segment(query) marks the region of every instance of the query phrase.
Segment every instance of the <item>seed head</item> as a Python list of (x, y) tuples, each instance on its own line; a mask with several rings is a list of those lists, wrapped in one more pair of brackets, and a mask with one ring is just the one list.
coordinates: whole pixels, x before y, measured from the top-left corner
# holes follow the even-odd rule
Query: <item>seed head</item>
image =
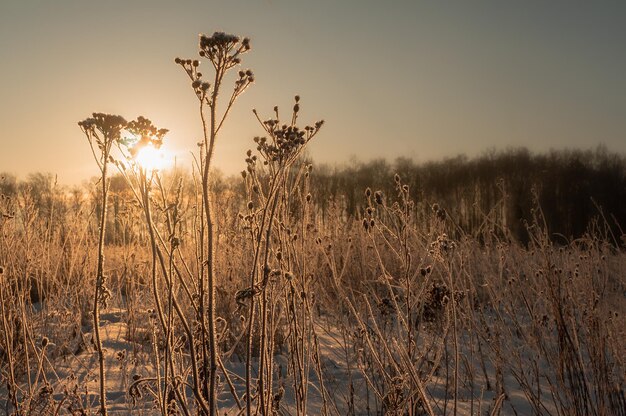
[(376, 191), (374, 197), (375, 195), (375, 200), (377, 204), (382, 205), (383, 203), (383, 196), (381, 191)]

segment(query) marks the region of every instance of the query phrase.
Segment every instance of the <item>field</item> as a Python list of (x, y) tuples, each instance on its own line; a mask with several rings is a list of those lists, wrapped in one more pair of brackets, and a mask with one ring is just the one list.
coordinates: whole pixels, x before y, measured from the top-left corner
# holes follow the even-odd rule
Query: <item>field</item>
[[(577, 238), (556, 238), (537, 198), (523, 228), (526, 241), (520, 242), (502, 216), (502, 204), (472, 216), (479, 225), (470, 231), (459, 223), (455, 208), (419, 199), (406, 176), (389, 174), (387, 191), (366, 187), (355, 190), (360, 196), (357, 209), (349, 208), (346, 195), (320, 195), (311, 163), (302, 157), (308, 144), (325, 129), (323, 120), (300, 127), (301, 100), (297, 95), (286, 116), (276, 107), (265, 115), (255, 110), (263, 137), (254, 138), (240, 178), (219, 182), (213, 175), (214, 144), (234, 102), (255, 81), (252, 71), (235, 69), (249, 48), (249, 40), (218, 32), (200, 39), (201, 56), (216, 73), (210, 84), (198, 73), (199, 61), (176, 58), (198, 100), (204, 134), (191, 175), (182, 171), (160, 171), (138, 156), (144, 147), (158, 148), (168, 134), (143, 116), (129, 122), (119, 116), (96, 113), (79, 123), (101, 174), (86, 192), (18, 187), (0, 199), (0, 413), (47, 415), (68, 414), (389, 415), (626, 415), (625, 372), (626, 255), (623, 236), (608, 217), (598, 216)], [(221, 92), (223, 76), (232, 72), (234, 88)]]

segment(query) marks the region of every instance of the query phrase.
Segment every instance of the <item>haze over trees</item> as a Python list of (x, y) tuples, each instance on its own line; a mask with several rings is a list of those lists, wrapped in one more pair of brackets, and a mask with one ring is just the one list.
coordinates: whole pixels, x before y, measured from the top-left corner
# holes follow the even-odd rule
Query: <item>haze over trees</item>
[[(548, 153), (534, 154), (524, 148), (485, 152), (482, 156), (471, 158), (461, 155), (443, 160), (420, 163), (401, 158), (394, 161), (378, 160), (348, 163), (340, 166), (314, 165), (311, 187), (312, 195), (320, 210), (326, 211), (331, 203), (346, 216), (362, 217), (365, 206), (363, 191), (369, 187), (391, 197), (396, 193), (391, 180), (398, 173), (414, 195), (422, 219), (426, 219), (434, 203), (445, 210), (458, 228), (454, 232), (476, 236), (489, 231), (525, 243), (529, 240), (526, 225), (540, 212), (555, 242), (565, 243), (582, 236), (593, 227), (599, 227), (617, 246), (625, 243), (619, 240), (626, 218), (626, 156), (599, 147), (593, 150), (554, 150)], [(34, 173), (20, 180), (9, 173), (1, 173), (0, 192), (6, 196), (26, 198), (34, 207), (38, 217), (54, 224), (82, 200), (89, 200), (96, 212), (101, 209), (97, 194), (89, 186), (68, 188), (57, 182), (52, 174)], [(107, 242), (121, 244), (132, 228), (140, 235), (145, 235), (133, 223), (131, 193), (122, 177), (114, 175), (111, 179), (111, 197), (108, 217), (112, 227), (107, 227)], [(234, 208), (241, 208), (246, 203), (240, 178), (217, 175), (215, 191), (230, 195), (228, 202)], [(183, 169), (166, 175), (189, 175)], [(187, 181), (186, 192), (194, 192)]]

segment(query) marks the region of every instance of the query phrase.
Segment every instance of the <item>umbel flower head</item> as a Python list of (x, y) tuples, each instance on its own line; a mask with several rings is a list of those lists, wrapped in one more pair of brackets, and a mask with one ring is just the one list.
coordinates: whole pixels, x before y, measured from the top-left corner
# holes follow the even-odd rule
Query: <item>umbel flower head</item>
[(119, 140), (121, 131), (126, 125), (126, 120), (121, 116), (102, 113), (93, 113), (91, 117), (79, 122), (78, 124), (85, 133), (101, 133), (102, 137), (102, 140), (111, 141)]
[(241, 62), (239, 56), (244, 53), (250, 50), (250, 41), (247, 37), (242, 39), (238, 36), (227, 34), (223, 32), (214, 32), (212, 36), (208, 36), (203, 34), (200, 35), (199, 52), (200, 56), (208, 58), (216, 68), (223, 66), (227, 69), (233, 67)]
[[(91, 117), (79, 122), (78, 125), (85, 134), (88, 140), (100, 169), (105, 169), (110, 157), (111, 148), (114, 143), (120, 140), (121, 132), (126, 125), (126, 121), (122, 116), (102, 113), (93, 113)], [(99, 149), (99, 155), (96, 154), (94, 143)]]
[[(175, 58), (175, 63), (184, 69), (191, 81), (191, 85), (198, 99), (202, 102), (212, 106), (219, 90), (223, 75), (229, 70), (241, 63), (241, 55), (250, 50), (250, 38), (242, 38), (222, 32), (215, 32), (211, 36), (200, 34), (199, 55), (211, 62), (216, 73), (214, 85), (204, 80), (200, 67), (201, 62), (196, 59), (189, 59)], [(255, 80), (253, 72), (249, 69), (237, 71), (239, 76), (235, 83), (235, 87), (229, 103), (229, 107), (234, 103), (235, 99), (247, 89)]]
[(148, 146), (151, 146), (157, 149), (161, 147), (164, 137), (168, 132), (169, 130), (163, 128), (159, 129), (148, 119), (140, 115), (137, 119), (127, 123), (125, 130), (132, 136), (121, 139), (120, 143), (128, 148), (133, 158), (141, 148)]

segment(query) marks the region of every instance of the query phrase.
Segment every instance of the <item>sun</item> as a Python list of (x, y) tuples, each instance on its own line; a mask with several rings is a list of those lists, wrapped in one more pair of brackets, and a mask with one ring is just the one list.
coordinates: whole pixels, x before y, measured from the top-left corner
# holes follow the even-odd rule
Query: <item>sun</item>
[(137, 164), (147, 171), (153, 171), (162, 170), (170, 166), (171, 162), (166, 149), (162, 146), (157, 149), (151, 144), (149, 144), (140, 148), (134, 158)]

